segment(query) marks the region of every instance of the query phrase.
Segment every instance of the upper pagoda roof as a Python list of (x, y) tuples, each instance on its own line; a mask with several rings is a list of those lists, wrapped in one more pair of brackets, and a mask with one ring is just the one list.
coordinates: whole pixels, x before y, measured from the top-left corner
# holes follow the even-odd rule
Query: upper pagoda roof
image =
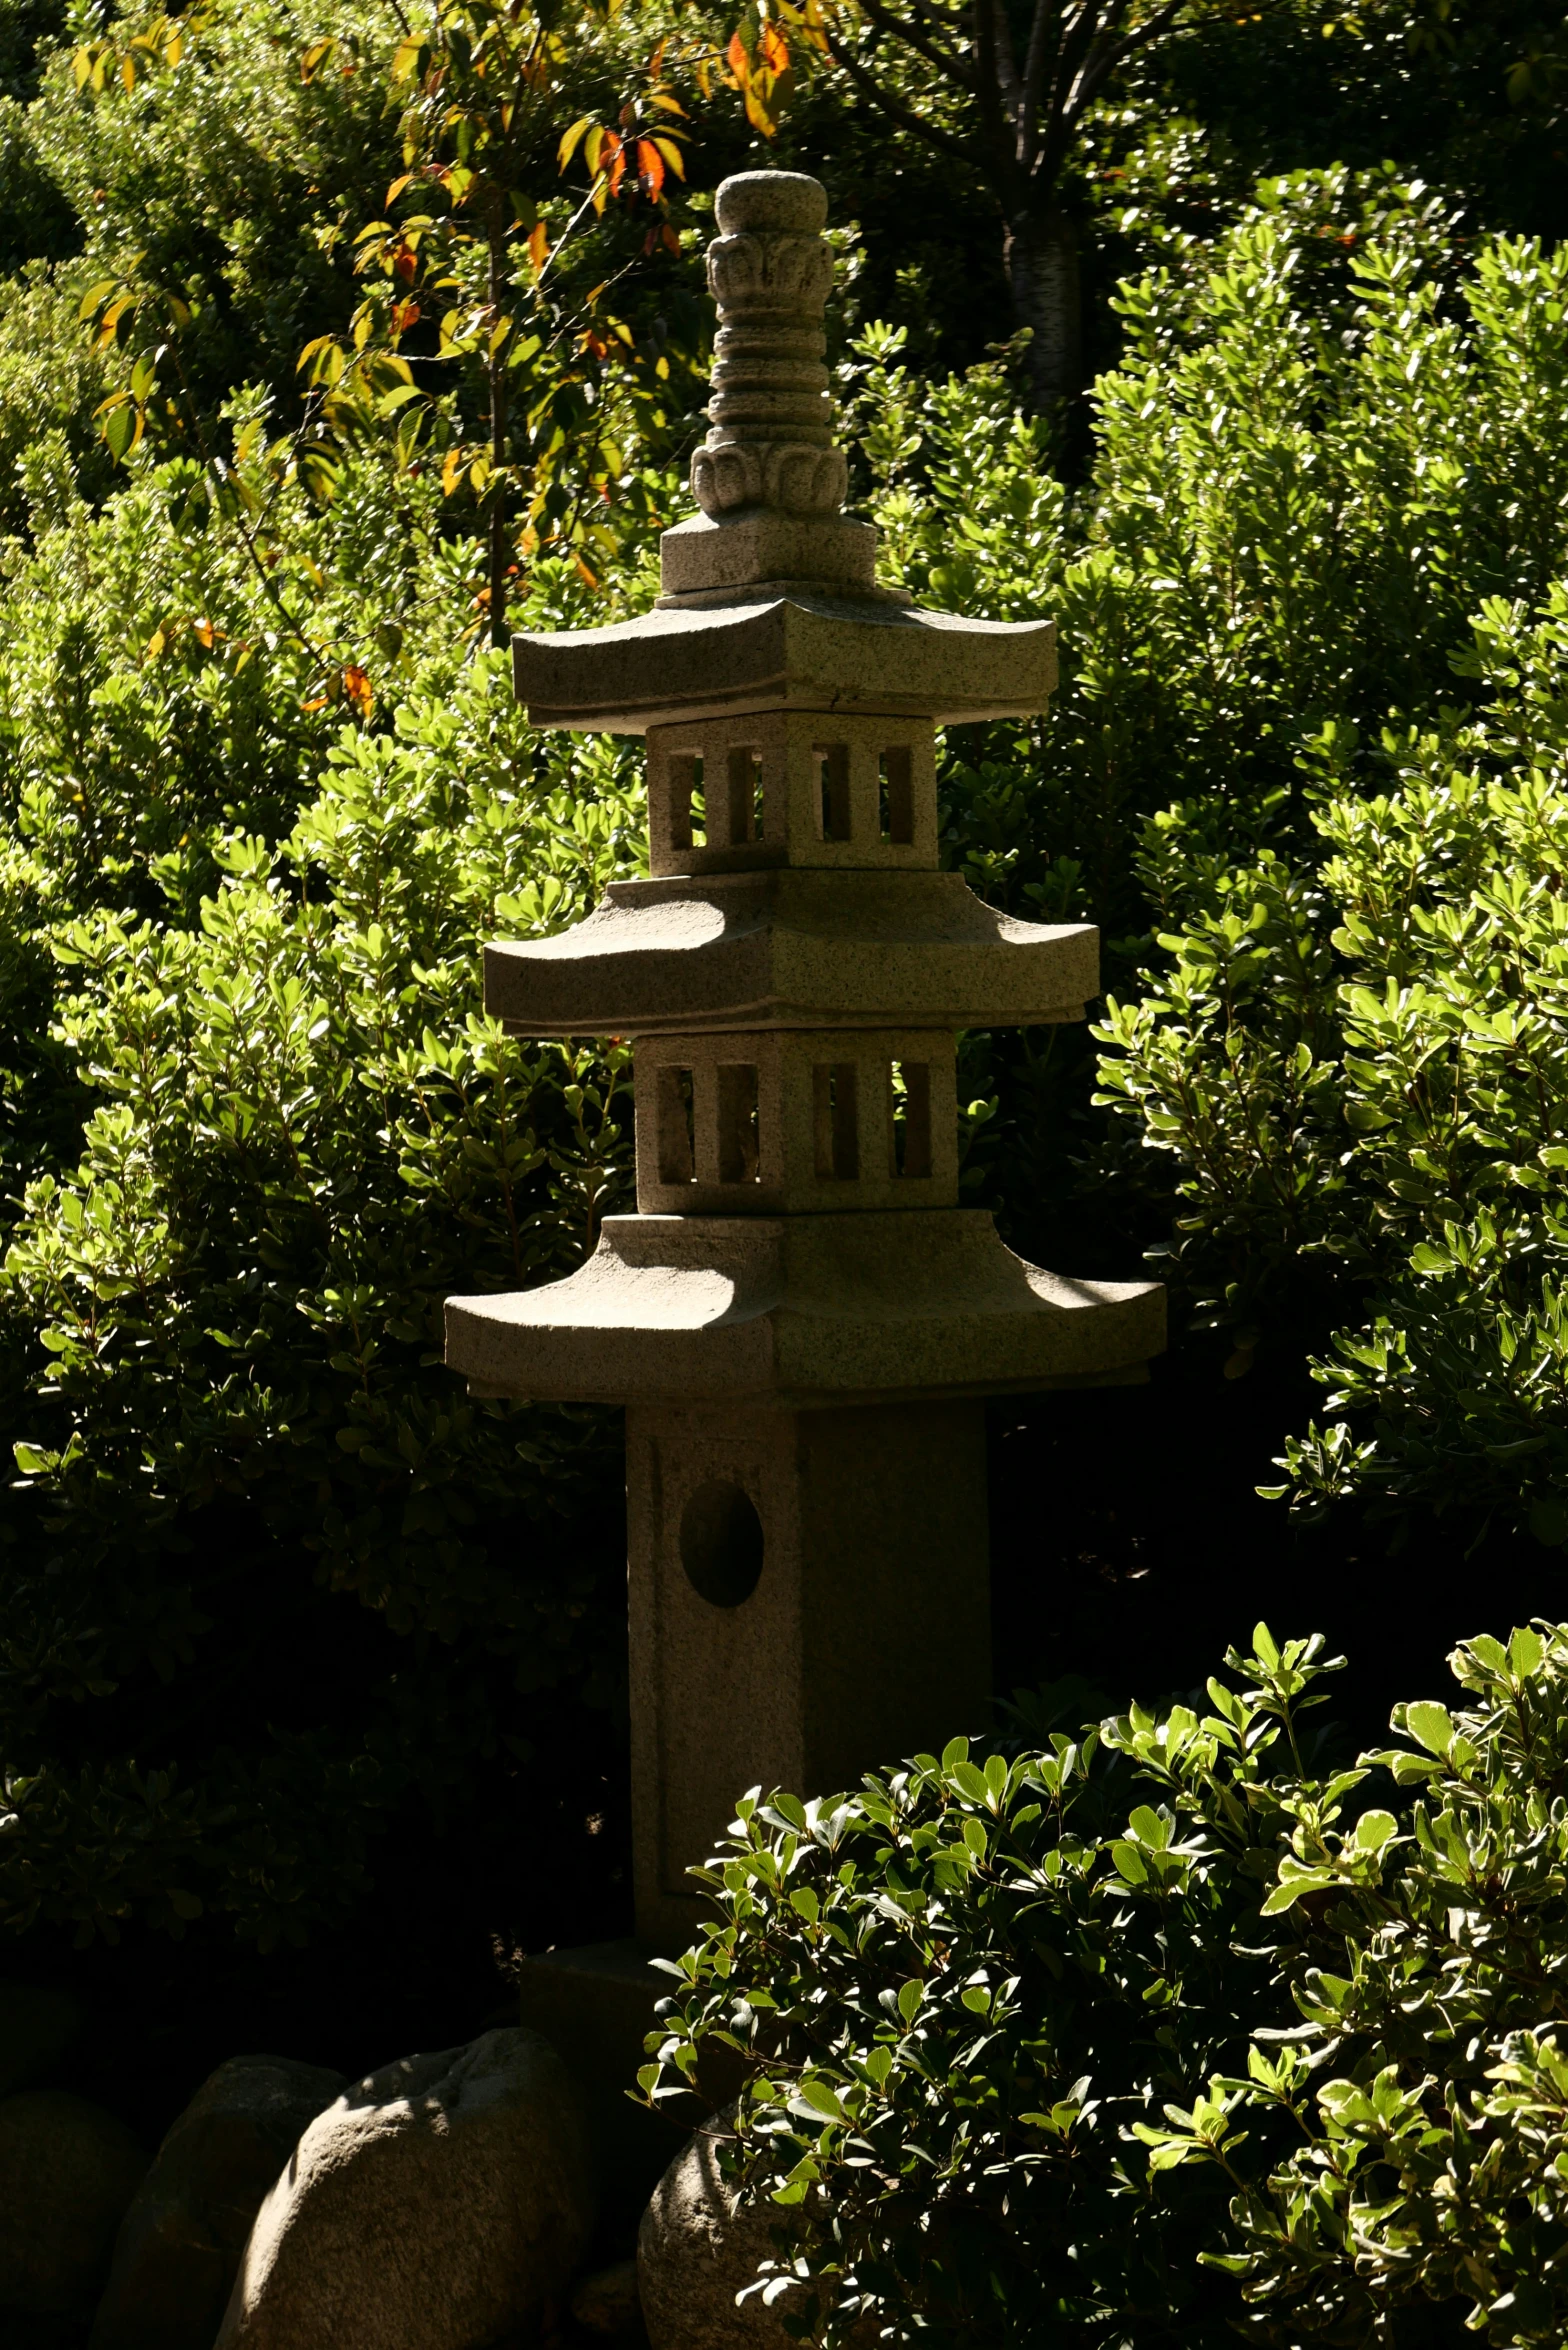
[(515, 635), (513, 642), (515, 688), (534, 725), (639, 734), (660, 723), (790, 707), (931, 718), (939, 723), (966, 723), (1036, 712), (1046, 705), (1056, 683), (1055, 622), (992, 622), (914, 607), (892, 600), (842, 599), (794, 584), (718, 605), (656, 608), (630, 621), (590, 630)]

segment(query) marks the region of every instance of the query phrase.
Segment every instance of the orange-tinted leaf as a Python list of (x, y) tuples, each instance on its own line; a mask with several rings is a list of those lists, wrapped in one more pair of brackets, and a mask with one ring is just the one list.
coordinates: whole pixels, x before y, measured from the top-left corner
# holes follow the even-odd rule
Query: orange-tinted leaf
[(643, 138), (637, 142), (637, 157), (640, 171), (650, 197), (657, 198), (662, 189), (666, 175), (664, 159), (657, 144), (651, 139)]
[(726, 51), (727, 62), (737, 86), (743, 90), (747, 87), (750, 76), (750, 61), (739, 28), (732, 35)]
[(374, 708), (374, 695), (368, 674), (363, 668), (355, 664), (349, 664), (343, 669), (342, 682), (344, 691), (359, 711), (362, 718), (368, 722)]
[(605, 151), (608, 157), (609, 185), (612, 194), (618, 193), (626, 170), (626, 145), (617, 133), (611, 131), (606, 134)]
[(543, 220), (538, 220), (525, 243), (536, 274), (543, 269), (549, 250), (546, 226)]
[(790, 61), (788, 44), (782, 32), (771, 22), (763, 27), (761, 48), (763, 61), (768, 70), (777, 76), (781, 76), (788, 70)]

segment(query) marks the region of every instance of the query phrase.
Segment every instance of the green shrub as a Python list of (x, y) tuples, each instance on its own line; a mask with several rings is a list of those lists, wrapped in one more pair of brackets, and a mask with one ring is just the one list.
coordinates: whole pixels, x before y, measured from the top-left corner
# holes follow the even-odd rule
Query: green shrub
[[(896, 333), (862, 334), (848, 381), (889, 576), (936, 606), (1014, 618), (1049, 611), (1058, 620), (1063, 682), (1047, 716), (1032, 725), (950, 730), (941, 772), (945, 854), (986, 897), (1028, 917), (1092, 917), (1102, 926), (1104, 982), (1123, 1002), (1160, 986), (1135, 974), (1214, 874), (1308, 847), (1326, 730), (1345, 746), (1344, 791), (1382, 789), (1376, 746), (1386, 724), (1430, 730), (1485, 706), (1489, 681), (1454, 671), (1488, 598), (1537, 607), (1568, 566), (1568, 434), (1561, 388), (1568, 359), (1563, 256), (1509, 240), (1463, 240), (1449, 211), (1423, 190), (1336, 169), (1266, 183), (1253, 210), (1211, 247), (1176, 239), (1173, 257), (1121, 290), (1125, 354), (1098, 386), (1094, 470), (1077, 490), (1050, 478), (1048, 434), (1018, 415), (1005, 361), (932, 385), (903, 365)], [(1168, 1166), (1090, 1112), (1094, 1059), (1080, 1031), (968, 1039), (963, 1063), (969, 1092), (997, 1105), (974, 1156), (1015, 1243), (1048, 1261), (1111, 1266), (1133, 1232), (1155, 1241), (1174, 1206)], [(1184, 818), (1164, 857), (1140, 848), (1146, 827), (1175, 802)], [(1318, 1343), (1330, 1327), (1310, 1286), (1296, 1293)]]
[[(306, 495), (288, 436), (300, 342), (351, 317), (353, 236), (380, 211), (399, 156), (387, 79), (399, 16), (233, 2), (83, 87), (45, 39), (40, 84), (4, 101), (7, 169), (48, 174), (87, 251), (0, 289), (0, 594), (0, 1410), (20, 1475), (0, 1506), (0, 1775), (12, 1816), (0, 1856), (0, 1932), (62, 1926), (82, 1939), (208, 1917), (267, 1948), (340, 1918), (362, 1897), (374, 1839), (486, 1828), (548, 1746), (547, 1809), (588, 1758), (591, 1813), (617, 1748), (623, 1582), (609, 1417), (469, 1399), (441, 1366), (441, 1298), (569, 1272), (630, 1189), (628, 1055), (508, 1040), (480, 1006), (483, 942), (568, 924), (643, 856), (640, 784), (630, 747), (532, 736), (501, 662), (478, 653), (483, 580), (436, 466), (396, 462), (393, 417), (350, 437), (321, 499)], [(181, 289), (193, 313), (167, 362), (191, 396), (112, 469), (91, 414), (130, 361), (88, 351), (78, 306), (91, 284), (128, 268)], [(614, 582), (538, 561), (514, 590), (522, 626), (611, 618), (647, 549), (633, 526)], [(564, 119), (541, 130), (537, 176), (559, 202), (558, 132), (641, 47), (644, 28), (621, 19), (601, 44), (568, 44)], [(671, 496), (643, 406), (618, 435), (630, 502)], [(551, 279), (607, 274), (645, 226), (619, 205)], [(561, 430), (557, 487), (577, 495), (573, 438), (601, 438), (616, 386), (596, 380)], [(73, 13), (66, 31), (112, 42), (130, 30)], [(306, 42), (332, 35), (329, 65), (303, 72)]]
[[(80, 1165), (28, 1184), (5, 1262), (0, 1304), (18, 1349), (42, 1345), (16, 1457), (38, 1500), (13, 1514), (3, 1637), (4, 1749), (15, 1826), (0, 1868), (0, 1919), (15, 1929), (39, 1915), (92, 1928), (214, 1907), (265, 1944), (352, 1899), (320, 1774), (358, 1763), (349, 1816), (390, 1811), (505, 1737), (519, 1757), (532, 1745), (525, 1700), (561, 1686), (602, 1705), (619, 1677), (601, 1563), (551, 1535), (583, 1501), (598, 1421), (468, 1401), (440, 1365), (442, 1296), (570, 1270), (627, 1180), (626, 1060), (510, 1041), (479, 1009), (480, 944), (499, 924), (523, 933), (570, 908), (631, 853), (621, 763), (575, 764), (571, 793), (535, 783), (501, 663), (483, 660), (452, 699), (403, 707), (395, 734), (346, 730), (295, 829), (277, 848), (240, 835), (207, 843), (223, 874), (192, 929), (98, 911), (46, 934), (62, 976), (54, 1034), (89, 1089)], [(305, 1639), (329, 1592), (354, 1594), (423, 1660), (417, 1687), (388, 1656), (382, 1678), (277, 1739), (293, 1708), (262, 1684), (215, 1710), (246, 1588), (259, 1579)], [(132, 1853), (99, 1817), (127, 1762), (62, 1776), (73, 1699), (111, 1699), (132, 1754), (167, 1775)], [(251, 1843), (306, 1834), (320, 1853), (294, 1870), (252, 1865)], [(182, 1689), (183, 1733), (169, 1728), (169, 1685)]]
[(1568, 593), (1554, 587), (1540, 615), (1496, 599), (1481, 614), (1467, 668), (1491, 697), (1479, 717), (1434, 731), (1389, 729), (1374, 747), (1331, 727), (1314, 750), (1321, 783), (1312, 815), (1323, 862), (1272, 854), (1230, 865), (1202, 849), (1207, 816), (1189, 808), (1155, 820), (1145, 861), (1153, 890), (1180, 913), (1160, 942), (1173, 958), (1139, 1001), (1113, 1005), (1103, 1028), (1105, 1100), (1139, 1120), (1147, 1144), (1177, 1161), (1179, 1270), (1246, 1357), (1309, 1286), (1343, 1325), (1315, 1372), (1330, 1391), (1328, 1424), (1290, 1442), (1284, 1463), (1298, 1509), (1313, 1514), (1338, 1495), (1363, 1493), (1385, 1508), (1456, 1508), (1559, 1544), (1568, 1538), (1568, 1326), (1561, 1293), (1568, 1236), (1568, 1042), (1562, 997), (1564, 857), (1568, 850), (1568, 735), (1559, 681), (1568, 633)]
[[(1538, 602), (1568, 562), (1565, 289), (1568, 259), (1504, 239), (1462, 254), (1452, 220), (1422, 192), (1332, 171), (1265, 185), (1251, 214), (1213, 248), (1194, 247), (1121, 289), (1124, 357), (1098, 384), (1093, 477), (1072, 496), (1044, 472), (1045, 428), (1018, 416), (1004, 364), (930, 386), (902, 366), (888, 330), (860, 338), (857, 415), (890, 577), (933, 605), (1005, 617), (1056, 616), (1063, 682), (1046, 718), (1031, 730), (994, 729), (984, 748), (1018, 795), (1001, 852), (968, 844), (977, 789), (962, 754), (946, 777), (955, 854), (988, 889), (1031, 903), (1090, 905), (1109, 932), (1146, 930), (1149, 900), (1130, 862), (1142, 822), (1174, 801), (1202, 800), (1217, 854), (1305, 830), (1300, 754), (1330, 721), (1375, 733), (1394, 708), (1419, 721), (1468, 695), (1450, 666), (1488, 596)], [(1064, 857), (1078, 860), (1070, 890), (1047, 878)]]
[(946, 851), (985, 895), (1024, 914), (1095, 915), (1108, 932), (1099, 1102), (1118, 1115), (1096, 1129), (1083, 1047), (1072, 1037), (968, 1040), (967, 1083), (995, 1112), (977, 1131), (971, 1167), (1023, 1245), (1053, 1261), (1091, 1262), (1174, 1219), (1162, 1260), (1187, 1322), (1222, 1332), (1228, 1374), (1313, 1356), (1331, 1397), (1327, 1420), (1286, 1441), (1286, 1486), (1308, 1516), (1340, 1496), (1568, 1539), (1568, 1325), (1560, 1290), (1568, 1196), (1560, 993), (1568, 481), (1568, 258), (1504, 238), (1461, 253), (1442, 207), (1384, 181), (1307, 173), (1276, 185), (1209, 257), (1188, 249), (1123, 292), (1127, 355), (1100, 385), (1097, 471), (1079, 497), (1042, 475), (1043, 429), (1016, 417), (1003, 368), (924, 388), (900, 364), (896, 336), (861, 338), (863, 443), (897, 577), (933, 602), (1012, 616), (1052, 608), (1060, 621), (1064, 685), (1035, 728), (950, 736), (943, 776)]
[(702, 1882), (717, 1917), (680, 1965), (642, 2088), (677, 2109), (710, 2042), (745, 2060), (746, 2082), (720, 2158), (746, 2200), (772, 2208), (777, 2254), (757, 2286), (806, 2340), (1131, 2346), (1310, 2342), (1547, 2345), (1568, 2326), (1568, 2058), (1563, 1919), (1568, 1916), (1568, 1626), (1467, 1641), (1450, 1659), (1471, 1709), (1416, 1702), (1394, 1710), (1405, 1745), (1342, 1769), (1300, 1729), (1327, 1661), (1317, 1640), (1277, 1645), (1260, 1625), (1251, 1655), (1226, 1658), (1242, 1689), (1211, 1679), (1207, 1704), (1128, 1714), (1040, 1750), (972, 1756), (965, 1741), (814, 1803), (753, 1790)]
[[(96, 517), (81, 503), (59, 438), (30, 453), (35, 551), (13, 550), (0, 620), (9, 834), (0, 863), (0, 1010), (5, 1022), (0, 1137), (11, 1209), (0, 1297), (0, 1379), (22, 1479), (0, 1515), (6, 1598), (0, 1630), (0, 1763), (15, 1822), (0, 1852), (0, 1926), (52, 1921), (88, 1935), (213, 1913), (266, 1945), (350, 1908), (363, 1888), (367, 1840), (423, 1807), (472, 1802), (476, 1773), (519, 1768), (563, 1709), (603, 1716), (619, 1685), (616, 1558), (580, 1531), (603, 1486), (603, 1418), (469, 1401), (440, 1365), (441, 1297), (570, 1270), (626, 1187), (630, 1153), (625, 1057), (507, 1040), (479, 1005), (483, 940), (569, 922), (640, 855), (641, 803), (630, 748), (531, 736), (500, 659), (465, 652), (447, 616), (465, 604), (467, 552), (434, 536), (431, 504), (367, 462), (324, 514), (290, 491), (277, 509), (284, 550), (264, 585), (183, 460), (147, 469)], [(319, 671), (273, 598), (344, 659), (360, 655), (374, 714), (310, 691)], [(587, 591), (544, 572), (532, 608), (559, 623)], [(350, 1611), (380, 1638), (348, 1637)]]

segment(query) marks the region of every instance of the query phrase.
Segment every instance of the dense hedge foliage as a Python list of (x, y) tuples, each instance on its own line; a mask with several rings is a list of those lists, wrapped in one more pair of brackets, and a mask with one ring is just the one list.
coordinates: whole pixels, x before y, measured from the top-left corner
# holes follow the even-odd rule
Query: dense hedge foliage
[(776, 2252), (754, 2285), (804, 2340), (1105, 2346), (1332, 2343), (1549, 2346), (1568, 2326), (1564, 2185), (1568, 2175), (1568, 2090), (1563, 1923), (1568, 1896), (1568, 1626), (1469, 1639), (1450, 1658), (1463, 1708), (1421, 1699), (1394, 1709), (1400, 1744), (1345, 1768), (1301, 1723), (1329, 1669), (1320, 1640), (1276, 1643), (1263, 1625), (1194, 1704), (1126, 1714), (1037, 1750), (972, 1754), (964, 1741), (817, 1802), (753, 1790), (704, 1878), (718, 1915), (679, 1967), (643, 2092), (678, 2109), (710, 2044), (744, 2059), (748, 2078), (719, 2156), (740, 2194), (773, 2210)]
[[(300, 716), (299, 652), (264, 647), (269, 608), (222, 535), (186, 515), (187, 476), (176, 460), (94, 518), (68, 499), (21, 569), (6, 662), (18, 805), (3, 877), (11, 1056), (4, 1146), (16, 1203), (0, 1291), (25, 1491), (12, 1496), (3, 1645), (12, 1836), (0, 1900), (13, 1927), (41, 1914), (92, 1928), (216, 1907), (266, 1943), (353, 1897), (359, 1832), (505, 1739), (526, 1753), (528, 1701), (559, 1684), (604, 1706), (620, 1680), (601, 1560), (563, 1554), (549, 1530), (582, 1501), (606, 1436), (595, 1419), (468, 1403), (440, 1367), (440, 1304), (450, 1290), (536, 1279), (573, 1265), (628, 1177), (625, 1060), (506, 1040), (478, 1004), (482, 940), (569, 920), (640, 853), (630, 762), (609, 743), (584, 757), (528, 737), (496, 655), (411, 668), (389, 729)], [(424, 1655), (422, 1696), (392, 1673), (313, 1720), (288, 1689), (252, 1685), (236, 1620), (258, 1605), (257, 1579), (275, 1584), (261, 1617), (300, 1642), (331, 1591), (354, 1593)], [(344, 598), (419, 628), (418, 598), (443, 589), (440, 548), (393, 531), (372, 476), (333, 513), (330, 550), (342, 579), (356, 531), (368, 553)], [(65, 1709), (97, 1698), (140, 1750), (181, 1683), (187, 1724), (221, 1743), (190, 1784), (112, 1756), (69, 1778), (45, 1766)], [(328, 526), (301, 524), (297, 565)]]
[[(1288, 1448), (1289, 1477), (1304, 1509), (1350, 1491), (1568, 1536), (1558, 1262), (1565, 1205), (1558, 890), (1563, 791), (1561, 574), (1568, 570), (1564, 256), (1501, 239), (1462, 259), (1440, 206), (1340, 174), (1275, 186), (1202, 267), (1161, 268), (1124, 292), (1128, 354), (1097, 388), (1101, 449), (1093, 482), (1076, 499), (1040, 467), (1045, 429), (1015, 414), (1000, 370), (923, 388), (900, 363), (896, 336), (865, 337), (864, 444), (896, 575), (930, 601), (999, 614), (1055, 610), (1064, 646), (1064, 685), (1048, 718), (1025, 735), (990, 729), (978, 758), (950, 757), (944, 778), (950, 851), (980, 891), (1024, 912), (1097, 913), (1112, 930), (1099, 1095), (1174, 1172), (1175, 1237), (1161, 1257), (1194, 1319), (1223, 1329), (1232, 1376), (1270, 1345), (1320, 1347), (1333, 1420)], [(1083, 1120), (1083, 1073), (1072, 1044), (971, 1040), (969, 1069), (1002, 1108), (976, 1146), (1014, 1231), (1059, 1258), (1094, 1205), (1102, 1218), (1160, 1203), (1160, 1177)], [(1069, 1119), (1091, 1174), (1060, 1148)]]
[[(504, 1040), (480, 1011), (477, 948), (489, 931), (558, 928), (642, 855), (635, 764), (613, 746), (534, 740), (486, 653), (485, 486), (444, 473), (487, 416), (485, 337), (410, 316), (401, 238), (430, 189), (403, 188), (398, 8), (226, 0), (137, 49), (132, 19), (42, 1), (8, 18), (0, 57), (0, 808), (0, 1399), (19, 1474), (0, 1504), (0, 1768), (9, 1791), (0, 1923), (104, 1932), (214, 1913), (269, 1946), (352, 1904), (376, 1839), (516, 1794), (545, 1747), (613, 1751), (620, 1631), (610, 1422), (467, 1401), (436, 1360), (440, 1295), (564, 1271), (627, 1189), (625, 1058)], [(1315, 1351), (1339, 1400), (1288, 1452), (1304, 1507), (1350, 1491), (1563, 1535), (1554, 906), (1565, 440), (1561, 263), (1386, 169), (1299, 171), (1249, 195), (1230, 131), (1172, 120), (1155, 75), (1105, 110), (1092, 151), (1105, 247), (1131, 261), (1086, 473), (1072, 434), (1018, 412), (1016, 352), (949, 376), (932, 357), (985, 348), (963, 183), (921, 183), (949, 225), (894, 253), (916, 205), (909, 162), (819, 77), (779, 150), (833, 180), (849, 344), (834, 345), (863, 504), (883, 523), (889, 575), (941, 606), (1060, 620), (1064, 690), (1039, 727), (953, 731), (942, 762), (945, 853), (986, 896), (1020, 912), (1100, 919), (1115, 996), (1102, 1079), (1082, 1033), (967, 1038), (967, 1183), (1043, 1261), (1114, 1276), (1171, 1229), (1181, 1319), (1222, 1326), (1230, 1367)], [(512, 618), (545, 627), (614, 617), (650, 595), (655, 524), (678, 514), (709, 316), (699, 286), (712, 182), (747, 152), (733, 95), (687, 68), (714, 30), (697, 12), (583, 7), (525, 142), (506, 266), (530, 317), (512, 422), (519, 532)], [(691, 175), (593, 209), (557, 157), (570, 118), (645, 100), (664, 34)], [(432, 395), (415, 445), (400, 387), (327, 420), (302, 351), (348, 350), (366, 296)], [(1428, 50), (1396, 42), (1392, 0), (1357, 38), (1363, 99), (1383, 58), (1408, 122), (1421, 76), (1486, 48), (1467, 17)], [(1557, 104), (1544, 49), (1519, 122)], [(460, 296), (475, 294), (475, 246), (450, 245)], [(1320, 38), (1303, 7), (1266, 39)]]

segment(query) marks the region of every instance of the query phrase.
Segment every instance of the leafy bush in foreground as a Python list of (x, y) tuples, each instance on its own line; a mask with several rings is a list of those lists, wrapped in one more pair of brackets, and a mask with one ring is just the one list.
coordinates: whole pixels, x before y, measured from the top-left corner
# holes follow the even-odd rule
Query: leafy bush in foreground
[(1226, 1658), (1243, 1687), (1210, 1680), (1207, 1706), (1128, 1714), (1042, 1751), (972, 1757), (964, 1741), (820, 1802), (748, 1795), (724, 1849), (701, 1875), (718, 1916), (681, 1965), (643, 2091), (678, 2104), (707, 2042), (737, 2050), (750, 2069), (722, 2161), (745, 2195), (775, 2207), (777, 2259), (757, 2285), (805, 2339), (970, 2344), (1220, 2345), (1241, 2330), (1266, 2343), (1555, 2345), (1568, 2320), (1568, 1768), (1568, 1625), (1465, 1641), (1450, 1660), (1467, 1708), (1418, 1701), (1394, 1709), (1402, 1745), (1341, 1769), (1300, 1731), (1327, 1661), (1317, 1639), (1278, 1645), (1260, 1625), (1251, 1655)]

